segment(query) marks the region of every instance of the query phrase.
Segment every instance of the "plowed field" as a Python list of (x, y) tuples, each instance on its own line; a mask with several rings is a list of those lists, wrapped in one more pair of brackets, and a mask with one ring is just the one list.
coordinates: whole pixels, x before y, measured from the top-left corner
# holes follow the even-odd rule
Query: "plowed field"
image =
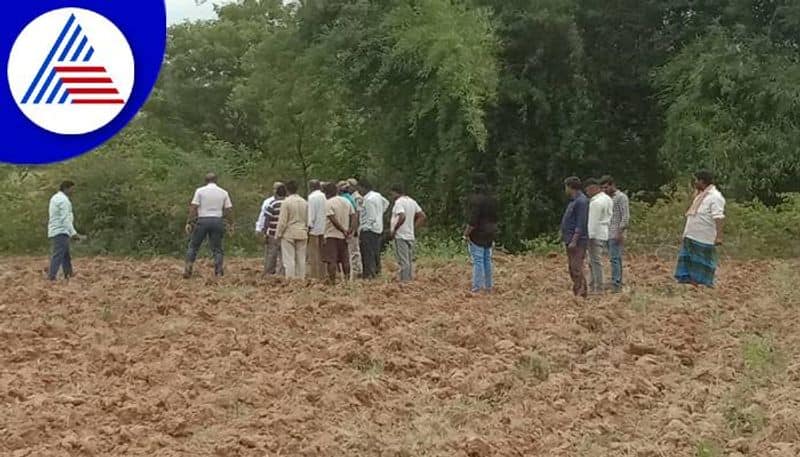
[(564, 258), (508, 257), (497, 259), (498, 293), (490, 297), (468, 296), (469, 265), (464, 262), (422, 262), (417, 283), (402, 288), (389, 281), (331, 287), (263, 280), (258, 260), (229, 260), (227, 277), (219, 281), (208, 278), (209, 264), (198, 265), (200, 277), (182, 281), (180, 260), (129, 261), (98, 258), (75, 260), (78, 276), (69, 283), (50, 284), (43, 280), (44, 258), (0, 259), (0, 456), (471, 456), (625, 456), (648, 457), (699, 456), (800, 456), (800, 279), (796, 263), (768, 262), (723, 263), (717, 290), (697, 290), (673, 285), (670, 264), (651, 257), (629, 261), (628, 292), (576, 301), (570, 295)]

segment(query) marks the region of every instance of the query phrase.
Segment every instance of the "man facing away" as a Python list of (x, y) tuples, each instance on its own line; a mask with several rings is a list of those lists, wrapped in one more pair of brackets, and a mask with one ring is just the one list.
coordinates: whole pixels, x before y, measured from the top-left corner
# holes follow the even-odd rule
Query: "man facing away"
[(327, 199), (321, 189), (321, 184), (319, 180), (314, 179), (309, 182), (309, 188), (311, 192), (308, 196), (308, 213), (307, 217), (308, 225), (308, 263), (310, 276), (315, 279), (323, 279), (324, 275), (324, 264), (322, 258), (322, 248), (323, 246), (326, 221), (325, 212), (325, 203)]
[(686, 223), (683, 238), (682, 247), (679, 254), (675, 274), (676, 280), (680, 283), (713, 287), (718, 258), (715, 246), (721, 245), (724, 220), (725, 199), (714, 184), (714, 176), (710, 171), (702, 170), (694, 174), (695, 198), (686, 213)]
[(74, 219), (70, 197), (73, 193), (75, 185), (72, 181), (64, 181), (60, 186), (60, 190), (51, 197), (49, 204), (48, 237), (51, 241), (52, 251), (51, 260), (48, 273), (48, 278), (51, 282), (56, 280), (59, 269), (63, 271), (64, 278), (68, 280), (73, 274), (70, 251), (70, 240), (82, 238), (75, 229), (73, 223)]
[(390, 205), (389, 201), (379, 193), (375, 191), (369, 181), (362, 178), (360, 182), (360, 186), (365, 194), (363, 209), (360, 219), (360, 248), (363, 266), (363, 279), (374, 279), (380, 273), (381, 251), (383, 242), (384, 216)]
[(581, 180), (576, 177), (570, 177), (564, 180), (566, 194), (570, 199), (562, 218), (561, 229), (562, 240), (565, 245), (568, 259), (569, 272), (573, 283), (573, 292), (576, 296), (587, 297), (587, 286), (584, 271), (584, 263), (588, 240), (588, 219), (589, 201), (581, 190), (582, 186)]
[(225, 224), (227, 219), (230, 232), (234, 230), (232, 211), (232, 203), (227, 191), (217, 185), (217, 176), (213, 173), (208, 173), (205, 178), (206, 185), (196, 190), (189, 206), (189, 213), (185, 230), (187, 234), (191, 236), (188, 249), (184, 274), (184, 279), (191, 277), (198, 251), (207, 236), (214, 260), (215, 276), (221, 277), (224, 273), (223, 266), (223, 239), (226, 228)]
[(265, 231), (266, 237), (265, 260), (265, 275), (284, 275), (284, 269), (282, 264), (280, 240), (277, 239), (276, 235), (278, 222), (283, 201), (287, 195), (287, 190), (285, 185), (279, 184), (275, 191), (275, 197), (266, 209), (265, 218)]
[(346, 281), (350, 276), (350, 266), (348, 248), (348, 240), (352, 238), (357, 224), (357, 215), (355, 209), (347, 199), (339, 194), (339, 189), (335, 183), (327, 183), (324, 189), (325, 194), (327, 198), (325, 210), (326, 218), (326, 224), (323, 257), (327, 268), (328, 280), (332, 283), (336, 282), (337, 274), (340, 268)]
[(489, 194), (488, 186), (484, 177), (480, 175), (475, 178), (474, 193), (469, 199), (468, 216), (469, 220), (463, 236), (469, 242), (469, 251), (473, 266), (472, 292), (477, 293), (484, 289), (487, 293), (492, 291), (493, 283), (492, 249), (497, 231), (498, 216), (497, 212), (497, 200)]
[(297, 194), (298, 186), (295, 181), (289, 181), (286, 185), (287, 196), (281, 205), (276, 232), (276, 238), (280, 240), (281, 246), (281, 255), (286, 277), (291, 278), (304, 279), (306, 274), (306, 253), (309, 234), (308, 233), (308, 206), (307, 201)]
[(364, 199), (358, 191), (358, 181), (352, 178), (339, 183), (339, 189), (340, 193), (353, 207), (356, 213), (357, 221), (353, 231), (353, 235), (347, 241), (347, 245), (351, 272), (350, 279), (352, 280), (362, 277), (363, 271), (358, 225), (362, 216), (364, 208)]
[(587, 193), (590, 199), (589, 205), (588, 226), (590, 269), (591, 278), (590, 285), (590, 293), (600, 293), (604, 290), (602, 256), (608, 248), (609, 228), (613, 213), (613, 200), (602, 191), (598, 180), (591, 178), (585, 184)]
[(258, 235), (262, 235), (265, 233), (266, 223), (265, 217), (268, 208), (271, 203), (275, 200), (277, 188), (284, 184), (280, 182), (274, 182), (272, 189), (272, 194), (266, 198), (263, 202), (256, 222), (255, 229), (255, 233)]
[(411, 281), (413, 277), (413, 267), (415, 240), (415, 229), (426, 221), (426, 216), (422, 209), (415, 200), (405, 194), (402, 186), (396, 185), (391, 187), (390, 194), (394, 202), (392, 213), (390, 232), (390, 238), (395, 240), (396, 253), (400, 269), (399, 276), (401, 282)]
[(603, 191), (612, 198), (613, 204), (612, 218), (609, 227), (609, 252), (611, 265), (612, 283), (612, 293), (618, 293), (622, 290), (623, 280), (623, 258), (625, 238), (630, 219), (629, 204), (629, 200), (626, 194), (617, 189), (614, 178), (610, 176), (604, 176), (601, 181)]

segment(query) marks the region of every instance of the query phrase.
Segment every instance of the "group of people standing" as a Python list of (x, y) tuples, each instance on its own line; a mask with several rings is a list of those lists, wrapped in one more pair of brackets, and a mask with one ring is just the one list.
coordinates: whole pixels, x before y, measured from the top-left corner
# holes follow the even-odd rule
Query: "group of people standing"
[[(623, 284), (623, 255), (625, 239), (630, 219), (629, 200), (626, 194), (617, 189), (614, 179), (610, 176), (606, 176), (601, 179), (590, 178), (583, 182), (578, 177), (570, 177), (565, 180), (565, 189), (569, 201), (561, 221), (561, 236), (567, 252), (569, 271), (573, 284), (574, 295), (585, 297), (590, 293), (595, 294), (604, 292), (607, 288), (603, 281), (603, 256), (608, 253), (611, 265), (611, 291), (617, 293), (621, 291)], [(590, 281), (587, 287), (584, 268), (587, 251), (589, 255)]]
[(381, 255), (385, 236), (394, 241), (400, 268), (400, 281), (412, 281), (416, 228), (423, 224), (426, 217), (421, 207), (398, 186), (392, 186), (390, 196), (394, 201), (388, 233), (384, 233), (384, 217), (390, 206), (389, 200), (375, 190), (368, 181), (351, 178), (337, 183), (312, 180), (308, 183), (310, 191), (306, 200), (298, 194), (298, 185), (295, 181), (273, 183), (273, 193), (263, 201), (254, 231), (265, 240), (264, 274), (284, 276), (288, 278), (313, 278), (336, 282), (340, 274), (344, 280), (376, 278), (381, 272)]
[[(381, 272), (381, 253), (386, 239), (394, 241), (401, 281), (412, 281), (416, 231), (427, 219), (419, 204), (398, 185), (390, 187), (391, 203), (367, 181), (351, 179), (335, 183), (310, 180), (307, 200), (298, 194), (298, 184), (294, 181), (273, 183), (272, 193), (262, 204), (255, 227), (256, 234), (264, 238), (264, 274), (298, 278), (310, 277), (335, 282), (339, 276), (346, 280), (376, 278)], [(618, 189), (612, 177), (606, 176), (599, 180), (591, 178), (583, 182), (575, 176), (563, 181), (569, 201), (562, 217), (561, 237), (565, 246), (574, 295), (585, 297), (590, 293), (601, 293), (607, 289), (603, 279), (603, 257), (608, 254), (611, 266), (611, 292), (620, 292), (623, 285), (623, 254), (630, 217), (628, 196)], [(712, 172), (702, 170), (694, 174), (695, 196), (688, 210), (675, 276), (679, 283), (713, 286), (717, 263), (716, 247), (722, 243), (725, 200), (715, 185)], [(205, 176), (206, 185), (196, 190), (191, 201), (185, 231), (190, 238), (184, 272), (185, 279), (191, 277), (199, 248), (207, 238), (213, 255), (215, 275), (224, 276), (222, 243), (225, 233), (234, 231), (233, 207), (229, 193), (217, 185), (217, 175), (210, 173)], [(486, 179), (478, 175), (468, 206), (466, 229), (463, 234), (473, 265), (472, 292), (490, 292), (493, 287), (492, 254), (498, 225), (498, 203), (489, 191)], [(73, 274), (69, 240), (82, 238), (74, 228), (71, 199), (75, 184), (66, 180), (50, 201), (48, 231), (52, 246), (48, 278), (54, 281), (60, 269), (68, 280)], [(590, 280), (587, 284), (584, 268), (587, 252), (589, 256)], [(385, 216), (391, 205), (389, 224), (385, 231)]]

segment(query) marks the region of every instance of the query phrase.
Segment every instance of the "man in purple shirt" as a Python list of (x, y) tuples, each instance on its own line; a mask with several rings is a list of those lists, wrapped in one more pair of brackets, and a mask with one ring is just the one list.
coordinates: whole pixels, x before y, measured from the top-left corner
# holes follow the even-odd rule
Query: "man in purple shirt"
[(587, 297), (587, 286), (584, 271), (584, 264), (588, 240), (588, 220), (589, 202), (582, 190), (582, 184), (580, 179), (576, 177), (570, 177), (564, 180), (566, 194), (570, 199), (563, 216), (561, 224), (561, 230), (562, 240), (566, 247), (570, 275), (573, 282), (573, 291), (576, 296)]

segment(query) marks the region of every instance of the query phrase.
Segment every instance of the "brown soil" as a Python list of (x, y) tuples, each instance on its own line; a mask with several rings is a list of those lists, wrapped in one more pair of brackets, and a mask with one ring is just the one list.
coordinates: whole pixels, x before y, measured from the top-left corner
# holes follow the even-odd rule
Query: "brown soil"
[(467, 262), (424, 262), (417, 283), (403, 288), (390, 282), (344, 286), (300, 285), (260, 279), (258, 260), (230, 260), (226, 279), (214, 281), (207, 263), (198, 267), (201, 277), (182, 281), (180, 261), (76, 260), (78, 275), (71, 283), (48, 284), (42, 277), (43, 259), (3, 259), (0, 268), (0, 456), (35, 456), (494, 456), (786, 456), (800, 456), (800, 297), (797, 265), (776, 262), (724, 263), (716, 291), (675, 286), (670, 278), (672, 265), (653, 258), (634, 258), (628, 271), (630, 292), (575, 301), (569, 294), (564, 258), (498, 258), (498, 293), (491, 297), (473, 297), (466, 293), (470, 273)]

